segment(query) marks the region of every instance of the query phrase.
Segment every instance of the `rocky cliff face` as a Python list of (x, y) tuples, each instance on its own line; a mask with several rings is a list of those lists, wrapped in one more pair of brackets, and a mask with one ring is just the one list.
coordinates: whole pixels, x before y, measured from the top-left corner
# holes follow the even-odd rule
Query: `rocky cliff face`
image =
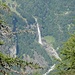
[[(11, 27), (7, 26), (9, 25), (0, 24), (0, 39), (4, 41), (4, 43), (1, 47), (0, 45), (0, 51), (7, 54), (12, 57), (16, 57), (16, 48), (15, 47), (17, 46), (13, 45), (13, 40), (12, 42), (13, 36)], [(12, 47), (11, 48), (11, 46), (12, 46)]]
[(23, 55), (23, 59), (28, 62), (33, 62), (35, 65), (37, 63), (38, 64), (42, 67), (47, 67), (48, 66), (48, 62), (45, 61), (44, 57), (40, 55), (36, 52), (34, 50), (34, 55), (33, 56), (35, 57), (31, 58), (30, 57), (28, 54), (27, 57), (24, 53)]

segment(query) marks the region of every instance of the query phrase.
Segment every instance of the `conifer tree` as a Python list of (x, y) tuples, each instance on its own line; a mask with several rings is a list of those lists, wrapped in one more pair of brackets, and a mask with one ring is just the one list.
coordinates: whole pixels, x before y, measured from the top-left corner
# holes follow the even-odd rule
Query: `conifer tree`
[(61, 49), (60, 54), (62, 61), (58, 62), (58, 65), (56, 67), (56, 72), (53, 74), (52, 75), (56, 74), (59, 75), (75, 75), (75, 35), (73, 35), (66, 41), (68, 42), (65, 42)]

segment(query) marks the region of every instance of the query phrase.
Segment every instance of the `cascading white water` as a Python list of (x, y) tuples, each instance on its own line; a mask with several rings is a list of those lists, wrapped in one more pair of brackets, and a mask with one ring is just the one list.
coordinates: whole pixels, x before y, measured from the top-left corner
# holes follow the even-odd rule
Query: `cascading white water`
[(41, 37), (41, 34), (38, 22), (37, 23), (37, 18), (35, 16), (34, 18), (36, 22), (38, 34), (39, 39), (38, 37), (38, 40), (39, 44), (43, 45)]
[[(34, 20), (35, 19), (37, 26), (38, 34), (39, 40), (38, 38), (39, 45), (40, 43), (43, 47), (46, 46), (46, 48), (45, 49), (48, 54), (54, 56), (55, 58), (60, 60), (61, 62), (61, 59), (55, 49), (47, 44), (46, 42), (42, 42), (40, 29), (39, 26), (38, 22), (37, 21), (37, 17), (36, 19), (33, 15)], [(42, 75), (48, 75), (53, 69), (54, 71), (55, 66), (55, 64), (44, 74)]]
[(41, 44), (44, 48), (44, 46), (48, 47), (44, 49), (46, 50), (48, 54), (53, 56), (59, 60), (61, 60), (61, 59), (56, 51), (53, 47), (49, 45), (45, 42), (45, 45), (41, 38), (41, 34), (38, 22), (37, 23), (37, 18), (34, 17), (34, 18), (36, 22), (38, 33), (38, 38), (39, 36), (38, 40), (39, 44)]
[(43, 44), (41, 39), (41, 35), (38, 23), (37, 22), (37, 26), (38, 34), (39, 38), (38, 41), (42, 46)]
[(47, 75), (48, 74), (55, 68), (55, 64), (44, 74), (42, 75)]

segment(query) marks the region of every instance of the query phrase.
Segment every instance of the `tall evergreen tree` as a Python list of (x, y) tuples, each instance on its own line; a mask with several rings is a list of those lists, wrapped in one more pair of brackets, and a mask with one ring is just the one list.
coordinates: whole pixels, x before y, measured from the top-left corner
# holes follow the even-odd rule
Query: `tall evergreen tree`
[(65, 42), (61, 49), (60, 54), (60, 58), (61, 56), (62, 61), (58, 62), (58, 65), (56, 67), (56, 71), (51, 75), (56, 75), (54, 74), (61, 75), (75, 75), (75, 35), (73, 35), (66, 41), (68, 42)]

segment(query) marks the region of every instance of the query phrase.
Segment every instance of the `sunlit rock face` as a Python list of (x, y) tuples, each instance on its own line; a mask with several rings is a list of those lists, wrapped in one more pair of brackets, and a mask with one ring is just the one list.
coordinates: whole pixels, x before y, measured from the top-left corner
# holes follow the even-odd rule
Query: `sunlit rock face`
[(17, 54), (16, 49), (16, 45), (12, 45), (9, 49), (9, 53), (10, 57), (12, 57), (16, 58), (16, 52)]
[(59, 60), (61, 60), (61, 59), (55, 49), (44, 40), (41, 42), (43, 42), (43, 46), (47, 52), (49, 56), (52, 56)]

